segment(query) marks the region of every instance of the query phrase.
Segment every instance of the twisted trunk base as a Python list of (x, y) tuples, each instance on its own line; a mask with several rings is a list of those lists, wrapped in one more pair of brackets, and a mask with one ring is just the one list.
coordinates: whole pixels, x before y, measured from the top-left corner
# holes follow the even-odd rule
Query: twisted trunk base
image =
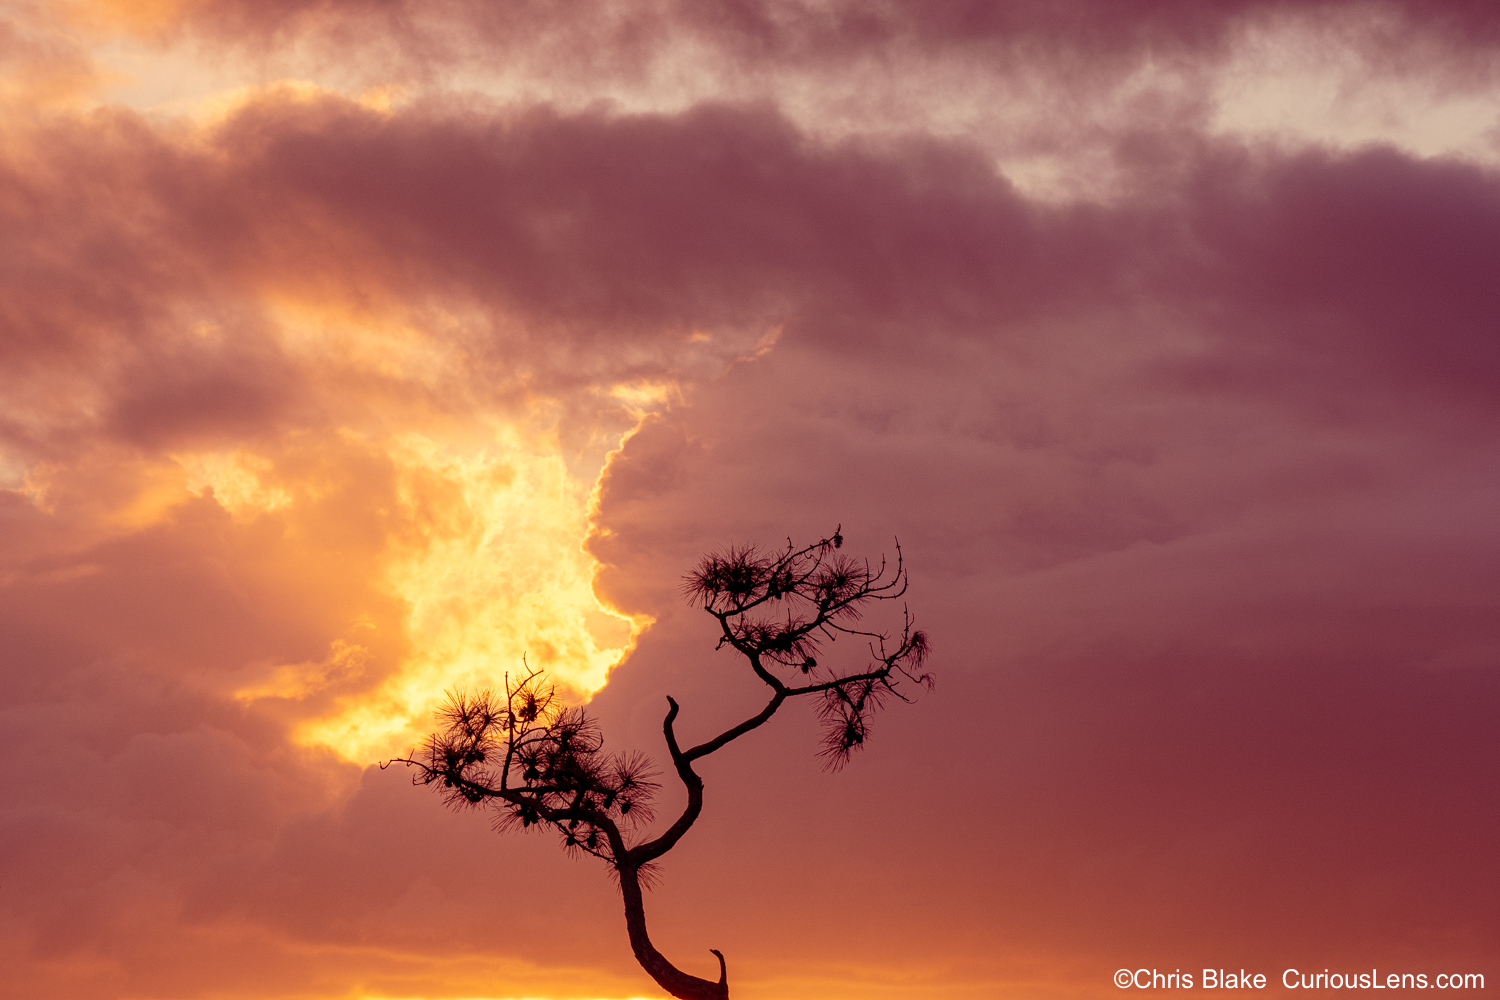
[(628, 933), (633, 952), (639, 963), (660, 987), (679, 1000), (728, 1000), (727, 969), (722, 953), (715, 949), (709, 949), (718, 958), (721, 974), (717, 983), (682, 972), (670, 963), (652, 944), (647, 933), (642, 894), (636, 868), (620, 868), (619, 874), (626, 915)]

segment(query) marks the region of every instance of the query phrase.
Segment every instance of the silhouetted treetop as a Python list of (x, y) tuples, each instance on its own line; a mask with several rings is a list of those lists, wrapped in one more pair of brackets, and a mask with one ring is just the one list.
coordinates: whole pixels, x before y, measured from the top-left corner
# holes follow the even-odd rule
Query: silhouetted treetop
[[(777, 694), (776, 707), (788, 696), (820, 695), (819, 715), (826, 727), (823, 754), (829, 767), (841, 768), (869, 736), (869, 717), (890, 699), (911, 700), (901, 688), (903, 682), (930, 689), (934, 681), (924, 667), (931, 647), (926, 633), (916, 628), (905, 606), (899, 634), (856, 627), (869, 603), (903, 598), (909, 582), (899, 541), (893, 567), (883, 557), (877, 567), (841, 553), (843, 538), (838, 530), (831, 537), (799, 549), (790, 544), (776, 553), (764, 553), (754, 546), (735, 546), (708, 556), (685, 578), (684, 593), (718, 621), (721, 632), (718, 649), (728, 644), (747, 658), (753, 670)], [(866, 644), (870, 656), (862, 668), (839, 670), (818, 659), (824, 645), (844, 637)]]

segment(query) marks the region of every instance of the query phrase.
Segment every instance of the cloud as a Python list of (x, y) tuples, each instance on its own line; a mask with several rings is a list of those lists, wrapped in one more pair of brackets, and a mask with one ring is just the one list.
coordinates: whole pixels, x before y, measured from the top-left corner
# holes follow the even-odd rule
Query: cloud
[[(983, 209), (921, 212), (922, 224), (949, 238), (913, 243), (903, 279), (929, 293), (950, 280), (969, 296), (900, 295), (926, 322), (890, 322), (886, 300), (795, 316), (771, 356), (737, 367), (688, 408), (646, 425), (607, 472), (602, 493), (601, 586), (623, 607), (667, 608), (696, 553), (728, 540), (818, 537), (840, 522), (854, 552), (887, 552), (898, 535), (914, 576), (909, 603), (937, 639), (940, 685), (933, 699), (878, 720), (870, 757), (852, 769), (867, 801), (868, 842), (839, 818), (840, 791), (795, 777), (814, 749), (807, 726), (790, 720), (725, 764), (720, 784), (739, 798), (721, 850), (766, 870), (810, 814), (856, 857), (898, 857), (911, 874), (858, 875), (856, 862), (819, 858), (822, 892), (847, 901), (889, 892), (903, 912), (986, 912), (985, 934), (1035, 958), (1063, 935), (1100, 964), (1171, 941), (1194, 955), (1226, 940), (1272, 963), (1303, 952), (1311, 936), (1347, 956), (1382, 949), (1429, 953), (1432, 932), (1461, 955), (1485, 919), (1463, 904), (1465, 875), (1420, 859), (1481, 851), (1471, 834), (1489, 806), (1458, 805), (1487, 765), (1473, 700), (1490, 697), (1492, 674), (1435, 677), (1428, 667), (1492, 643), (1493, 540), (1482, 500), (1494, 487), (1490, 398), (1469, 389), (1495, 362), (1479, 329), (1496, 308), (1480, 269), (1495, 175), (1456, 163), (1419, 163), (1386, 151), (1287, 158), (1207, 148), (1171, 195), (1104, 212), (1035, 211), (1028, 241), (986, 221)], [(758, 700), (727, 677), (732, 657), (708, 655), (708, 625), (666, 614), (601, 702), (643, 742), (654, 722), (648, 679), (684, 704), (680, 727), (722, 725), (726, 692), (748, 713)], [(842, 948), (895, 947), (882, 928), (853, 916), (840, 933)], [(902, 245), (903, 213), (886, 203), (879, 219), (889, 245)], [(1028, 274), (1034, 266), (1047, 277), (982, 288), (980, 275)], [(977, 975), (1012, 976), (1019, 960), (1007, 956)], [(750, 883), (714, 872), (732, 890), (754, 897)], [(1153, 921), (1136, 934), (1123, 914), (1141, 912)], [(978, 307), (956, 316), (943, 307), (956, 299)], [(997, 180), (970, 205), (1004, 195)]]
[[(1306, 150), (1214, 133), (1201, 101), (1129, 101), (1101, 139), (1115, 175), (1110, 198), (1039, 198), (1009, 177), (984, 131), (931, 118), (949, 88), (906, 107), (900, 128), (819, 127), (775, 86), (651, 107), (462, 93), (445, 82), (384, 105), (317, 83), (248, 85), (198, 117), (127, 109), (47, 110), (7, 121), (0, 179), (0, 505), (6, 827), (0, 938), (25, 988), (42, 995), (266, 996), (636, 992), (609, 881), (537, 839), (501, 838), (365, 763), (414, 735), (444, 684), (477, 684), (528, 655), (592, 698), (613, 747), (659, 751), (664, 693), (682, 702), (684, 733), (736, 722), (761, 702), (680, 595), (681, 574), (717, 545), (821, 537), (841, 523), (852, 553), (906, 553), (914, 613), (936, 636), (938, 692), (877, 719), (871, 748), (837, 779), (813, 767), (814, 725), (794, 711), (705, 766), (711, 805), (652, 900), (653, 929), (672, 956), (723, 946), (748, 985), (786, 995), (956, 995), (1040, 980), (1080, 996), (1098, 992), (1093, 970), (1173, 941), (1194, 962), (1224, 950), (1277, 962), (1320, 940), (1319, 960), (1475, 962), (1493, 922), (1470, 892), (1494, 825), (1485, 708), (1494, 698), (1494, 377), (1496, 172), (1480, 164), (1386, 148)], [(1060, 72), (1096, 57), (1116, 84), (1143, 53), (1209, 59), (1234, 49), (1236, 25), (1281, 7), (1152, 5), (967, 7), (638, 6), (573, 20), (515, 5), (508, 44), (538, 65), (564, 51), (626, 77), (698, 40), (733, 72), (803, 83), (828, 66), (1019, 51)], [(155, 7), (140, 31), (287, 40), (305, 29), (444, 61), (442, 17), (490, 45), (498, 25), (454, 6), (407, 30), (398, 7)], [(1408, 12), (1438, 35), (1456, 25), (1488, 45), (1481, 9), (1431, 4)], [(1093, 148), (1060, 123), (1049, 148), (1087, 164)], [(1030, 111), (1075, 106), (1047, 84)]]

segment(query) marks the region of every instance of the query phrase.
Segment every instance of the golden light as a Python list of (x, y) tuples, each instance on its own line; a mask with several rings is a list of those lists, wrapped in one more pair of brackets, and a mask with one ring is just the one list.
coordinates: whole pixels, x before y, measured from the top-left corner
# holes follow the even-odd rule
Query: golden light
[[(129, 531), (163, 521), (187, 500), (211, 498), (246, 536), (267, 539), (269, 570), (315, 604), (321, 599), (312, 579), (332, 581), (344, 590), (336, 613), (332, 599), (321, 619), (327, 644), (321, 654), (288, 662), (247, 663), (232, 694), (244, 704), (276, 699), (289, 704), (295, 741), (364, 764), (403, 754), (431, 728), (433, 713), (449, 689), (494, 686), (529, 667), (546, 671), (567, 698), (584, 702), (600, 689), (652, 619), (624, 614), (599, 600), (592, 585), (600, 564), (585, 551), (598, 482), (624, 440), (673, 397), (674, 388), (645, 382), (584, 388), (570, 408), (524, 387), (490, 398), (462, 344), (488, 331), (487, 318), (426, 308), (418, 315), (389, 300), (351, 304), (346, 290), (319, 287), (292, 292), (267, 287), (259, 302), (284, 356), (313, 376), (309, 411), (332, 416), (333, 426), (272, 429), (228, 448), (174, 453), (166, 468), (140, 475), (137, 495), (117, 516)], [(594, 407), (584, 439), (561, 437), (561, 413), (577, 411)], [(188, 327), (199, 339), (223, 335), (206, 319)]]
[(406, 626), (412, 652), (396, 673), (372, 691), (345, 700), (336, 714), (304, 724), (296, 736), (302, 744), (329, 746), (352, 760), (367, 764), (405, 750), (429, 727), (431, 715), (447, 689), (499, 685), (505, 672), (516, 674), (528, 665), (543, 669), (572, 696), (583, 701), (605, 685), (610, 669), (624, 658), (651, 619), (624, 615), (600, 601), (592, 589), (597, 563), (582, 548), (588, 530), (587, 503), (593, 484), (579, 483), (568, 474), (560, 447), (543, 450), (526, 446), (514, 430), (506, 430), (495, 449), (454, 455), (421, 435), (409, 434), (392, 440), (389, 453), (398, 471), (398, 495), (414, 528), (408, 536), (392, 539), (386, 552), (384, 585), (408, 607)]
[[(346, 635), (331, 638), (326, 658), (274, 666), (234, 694), (245, 703), (269, 698), (301, 700), (336, 685), (342, 690), (365, 675), (369, 651), (360, 640), (360, 631), (391, 626), (403, 631), (408, 654), (376, 684), (339, 695), (333, 712), (302, 722), (293, 735), (303, 745), (328, 747), (354, 762), (370, 763), (405, 751), (428, 730), (435, 708), (450, 688), (495, 686), (529, 666), (545, 670), (569, 697), (583, 702), (600, 689), (652, 619), (623, 614), (600, 601), (592, 586), (598, 564), (584, 549), (594, 484), (570, 475), (557, 436), (499, 424), (488, 447), (456, 451), (423, 434), (408, 431), (372, 443), (347, 430), (338, 439), (384, 458), (394, 479), (393, 509), (381, 509), (385, 533), (374, 559), (379, 578), (369, 581), (372, 590), (396, 599), (405, 614), (400, 622), (355, 621)], [(212, 498), (239, 523), (274, 514), (293, 533), (299, 507), (317, 504), (329, 488), (303, 469), (301, 482), (290, 481), (299, 471), (295, 455), (258, 454), (242, 449), (227, 454), (177, 455), (191, 490)]]

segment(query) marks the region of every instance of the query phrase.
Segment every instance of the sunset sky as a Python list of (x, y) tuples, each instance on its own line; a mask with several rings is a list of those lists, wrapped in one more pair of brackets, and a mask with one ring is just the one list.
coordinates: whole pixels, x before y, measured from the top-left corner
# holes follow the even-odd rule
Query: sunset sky
[[(1481, 973), (1500, 984), (1500, 6), (1485, 0), (1278, 2), (1273, 0), (5, 0), (0, 23), (0, 996), (22, 1000), (621, 1000), (664, 996), (631, 956), (618, 892), (598, 860), (566, 858), (549, 834), (500, 834), (380, 763), (417, 745), (444, 694), (539, 666), (601, 722), (609, 748), (665, 758), (660, 727), (671, 694), (684, 741), (699, 742), (759, 710), (765, 697), (681, 588), (698, 559), (729, 544), (811, 542), (841, 528), (849, 554), (906, 557), (911, 612), (932, 637), (936, 690), (875, 717), (872, 742), (840, 773), (822, 770), (812, 708), (799, 704), (703, 763), (706, 809), (646, 899), (655, 944), (683, 970), (712, 978), (722, 949), (736, 1000), (1078, 1000), (1121, 996), (1116, 969), (1259, 971), (1280, 996), (1283, 971)], [(668, 781), (657, 808), (674, 815), (684, 793)]]

